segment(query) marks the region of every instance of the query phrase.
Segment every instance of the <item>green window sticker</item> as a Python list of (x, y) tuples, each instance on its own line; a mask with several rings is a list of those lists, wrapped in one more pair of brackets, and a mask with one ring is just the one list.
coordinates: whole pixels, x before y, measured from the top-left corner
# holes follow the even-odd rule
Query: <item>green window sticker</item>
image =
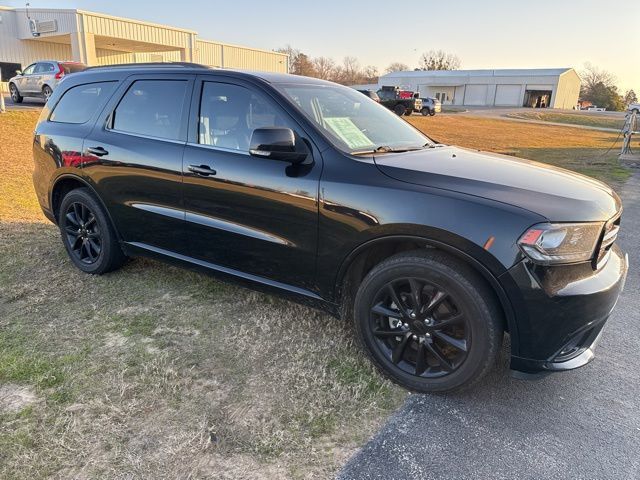
[(354, 124), (350, 118), (346, 117), (329, 117), (324, 119), (325, 122), (337, 136), (347, 144), (349, 148), (354, 149), (369, 147), (373, 145), (372, 141)]

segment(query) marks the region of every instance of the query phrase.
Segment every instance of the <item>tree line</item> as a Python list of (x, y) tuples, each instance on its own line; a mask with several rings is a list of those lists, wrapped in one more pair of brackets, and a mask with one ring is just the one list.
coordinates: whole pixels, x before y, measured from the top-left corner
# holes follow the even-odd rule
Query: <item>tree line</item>
[[(362, 66), (356, 57), (350, 56), (345, 56), (340, 64), (333, 59), (325, 56), (312, 57), (288, 45), (275, 51), (289, 55), (289, 73), (323, 79), (346, 85), (377, 83), (380, 75), (376, 66), (370, 65)], [(414, 70), (452, 70), (459, 69), (461, 64), (460, 59), (455, 55), (439, 50), (432, 50), (422, 54), (418, 66), (414, 68), (400, 62), (393, 62), (385, 69), (385, 73)]]
[(638, 102), (637, 96), (633, 89), (627, 90), (623, 96), (616, 85), (616, 78), (612, 74), (587, 62), (584, 69), (580, 74), (582, 81), (580, 95), (580, 100), (585, 100), (599, 107), (604, 107), (608, 110), (617, 111), (624, 111), (630, 103), (634, 103)]

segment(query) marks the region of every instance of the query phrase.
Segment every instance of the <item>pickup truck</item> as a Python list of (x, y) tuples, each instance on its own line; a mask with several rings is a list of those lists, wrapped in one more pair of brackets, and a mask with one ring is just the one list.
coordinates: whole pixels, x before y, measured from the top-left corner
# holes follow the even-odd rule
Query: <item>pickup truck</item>
[(380, 103), (384, 106), (395, 112), (398, 116), (406, 115), (410, 115), (415, 111), (419, 112), (422, 108), (422, 100), (419, 98), (402, 98), (400, 87), (394, 86), (382, 86), (377, 92), (380, 99)]

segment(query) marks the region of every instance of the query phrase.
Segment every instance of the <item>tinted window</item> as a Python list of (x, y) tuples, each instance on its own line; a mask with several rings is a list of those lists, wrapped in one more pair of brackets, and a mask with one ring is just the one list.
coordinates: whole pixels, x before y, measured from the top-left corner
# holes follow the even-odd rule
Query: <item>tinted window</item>
[(54, 68), (53, 64), (47, 63), (38, 63), (35, 69), (35, 73), (44, 73), (53, 72)]
[(55, 107), (49, 119), (54, 122), (79, 124), (87, 122), (97, 110), (101, 106), (102, 106), (113, 90), (116, 84), (115, 82), (103, 82), (75, 86), (66, 91), (61, 99)]
[(293, 128), (292, 124), (284, 117), (278, 107), (258, 93), (237, 85), (211, 82), (204, 82), (201, 99), (199, 129), (199, 143), (248, 152), (251, 135), (254, 129), (259, 128), (276, 126), (280, 127)]
[(123, 97), (116, 109), (113, 116), (113, 130), (175, 140), (180, 138), (180, 133), (185, 95), (187, 90), (187, 82), (178, 80), (140, 80), (134, 82)]

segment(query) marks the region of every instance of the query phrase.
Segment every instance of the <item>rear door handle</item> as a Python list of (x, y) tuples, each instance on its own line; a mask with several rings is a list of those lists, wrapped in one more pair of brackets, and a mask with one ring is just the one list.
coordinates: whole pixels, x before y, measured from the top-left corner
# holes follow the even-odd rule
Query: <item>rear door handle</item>
[(207, 165), (189, 165), (188, 168), (189, 171), (198, 175), (205, 176), (207, 176), (216, 175), (216, 171), (209, 166)]
[(98, 156), (103, 156), (108, 155), (108, 151), (103, 148), (104, 147), (99, 146), (97, 147), (88, 147), (87, 150), (88, 153)]

